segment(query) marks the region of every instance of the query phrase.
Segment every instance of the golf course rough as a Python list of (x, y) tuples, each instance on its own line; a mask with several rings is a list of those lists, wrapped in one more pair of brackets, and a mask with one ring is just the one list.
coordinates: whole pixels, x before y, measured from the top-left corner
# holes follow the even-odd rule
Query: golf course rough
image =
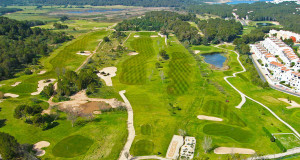
[(86, 137), (79, 135), (72, 135), (74, 136), (70, 136), (62, 140), (54, 146), (53, 150), (52, 151), (54, 155), (54, 156), (59, 157), (70, 158), (85, 154), (89, 149), (92, 144), (93, 144), (93, 140), (90, 139)]

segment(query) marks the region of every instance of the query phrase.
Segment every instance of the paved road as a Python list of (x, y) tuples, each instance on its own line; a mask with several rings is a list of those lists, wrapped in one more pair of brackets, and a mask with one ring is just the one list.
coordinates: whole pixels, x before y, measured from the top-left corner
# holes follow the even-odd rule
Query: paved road
[(165, 160), (169, 160), (171, 159), (163, 158), (155, 155), (151, 155), (149, 156), (140, 156), (131, 158), (131, 160), (141, 160), (146, 159), (144, 160), (153, 159)]
[(254, 160), (269, 159), (273, 159), (287, 156), (300, 153), (300, 147), (296, 148), (294, 148), (287, 151), (287, 152), (276, 154), (268, 155), (257, 157), (253, 157), (246, 159), (249, 160)]
[(127, 160), (132, 158), (132, 156), (130, 154), (130, 149), (132, 144), (135, 137), (135, 131), (133, 123), (133, 112), (132, 107), (129, 101), (124, 94), (127, 91), (123, 90), (119, 92), (119, 93), (125, 103), (127, 109), (128, 115), (127, 125), (128, 132), (128, 136), (127, 141), (120, 155), (119, 160)]

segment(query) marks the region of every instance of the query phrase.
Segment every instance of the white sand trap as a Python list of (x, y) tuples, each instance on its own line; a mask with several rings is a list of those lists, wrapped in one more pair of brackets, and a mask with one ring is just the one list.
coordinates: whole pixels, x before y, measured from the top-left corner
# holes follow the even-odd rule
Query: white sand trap
[(38, 75), (41, 75), (47, 73), (45, 72), (47, 71), (43, 70), (39, 72)]
[(139, 53), (136, 52), (132, 52), (127, 55), (132, 56), (139, 54)]
[(141, 37), (138, 35), (134, 35), (135, 38)]
[(215, 117), (202, 115), (198, 115), (197, 118), (201, 120), (205, 120), (214, 121), (223, 121), (223, 119)]
[(227, 147), (219, 147), (215, 149), (214, 148), (214, 153), (217, 154), (254, 154), (255, 152), (254, 150), (245, 148), (241, 148)]
[(34, 92), (30, 94), (32, 95), (37, 95), (41, 93), (45, 86), (47, 86), (51, 83), (52, 83), (57, 79), (50, 79), (48, 80), (42, 80), (38, 81), (38, 85), (37, 92)]
[(154, 38), (159, 36), (157, 35), (151, 35), (150, 37)]
[(37, 151), (36, 152), (36, 154), (34, 155), (38, 156), (42, 156), (46, 153), (44, 149), (43, 151), (42, 148), (44, 148), (50, 146), (50, 143), (46, 141), (41, 141), (33, 145), (33, 150)]
[(291, 100), (291, 104), (288, 100), (289, 99), (282, 98), (278, 98), (278, 100), (282, 101), (291, 105), (285, 108), (289, 109), (296, 108), (300, 108), (300, 104), (296, 103), (298, 102), (292, 101)]
[(194, 53), (196, 54), (200, 53), (200, 50), (195, 50)]
[(89, 51), (84, 51), (84, 53), (79, 52), (75, 54), (81, 55), (88, 56), (92, 53)]
[(97, 76), (104, 80), (107, 86), (113, 86), (111, 78), (112, 77), (116, 76), (116, 74), (117, 68), (115, 67), (105, 67), (107, 68), (103, 68), (100, 72), (100, 73), (97, 74)]
[(0, 84), (0, 88), (1, 87), (6, 84)]
[(12, 85), (10, 86), (14, 87), (20, 84), (22, 82), (16, 82)]
[(19, 95), (10, 93), (5, 93), (4, 96), (6, 97), (10, 97), (15, 98), (19, 97)]
[(173, 137), (170, 143), (167, 151), (166, 158), (171, 159), (177, 159), (179, 156), (179, 151), (181, 147), (184, 143), (184, 140), (182, 136), (177, 135), (173, 135)]

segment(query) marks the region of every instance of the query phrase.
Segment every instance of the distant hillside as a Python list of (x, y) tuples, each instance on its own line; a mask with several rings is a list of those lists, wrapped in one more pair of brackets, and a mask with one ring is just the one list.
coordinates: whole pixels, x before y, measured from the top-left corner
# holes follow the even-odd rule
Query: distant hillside
[(0, 16), (6, 13), (10, 13), (18, 11), (22, 11), (22, 9), (14, 8), (0, 8)]
[(185, 5), (193, 4), (197, 3), (193, 0), (9, 0), (0, 3), (4, 3), (4, 5), (91, 5), (95, 6), (112, 5), (117, 5), (134, 6), (155, 7), (177, 7)]

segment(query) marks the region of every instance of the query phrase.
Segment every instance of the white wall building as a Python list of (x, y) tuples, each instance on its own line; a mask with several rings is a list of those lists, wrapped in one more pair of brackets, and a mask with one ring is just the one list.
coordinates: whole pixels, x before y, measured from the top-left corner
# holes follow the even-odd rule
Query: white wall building
[(295, 38), (296, 42), (300, 42), (300, 34), (295, 33), (290, 31), (280, 30), (279, 31), (275, 30), (270, 30), (269, 32), (269, 36), (272, 37), (273, 35), (277, 35), (275, 36), (279, 39), (283, 38), (281, 39), (289, 39), (293, 37)]

